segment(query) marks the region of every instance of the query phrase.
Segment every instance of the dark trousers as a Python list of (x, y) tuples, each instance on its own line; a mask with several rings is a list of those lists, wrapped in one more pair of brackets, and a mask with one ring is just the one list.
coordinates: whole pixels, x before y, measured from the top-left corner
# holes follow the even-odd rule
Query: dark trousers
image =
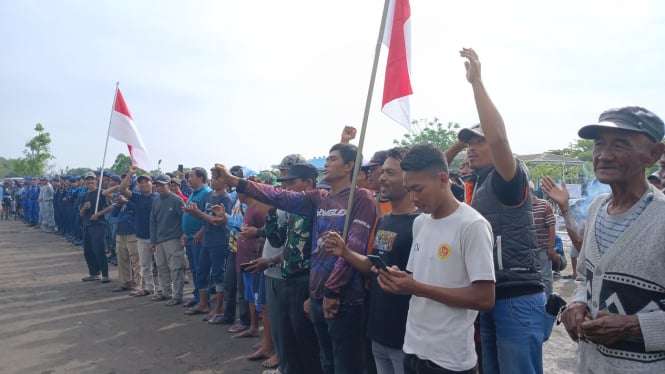
[(362, 343), (364, 330), (362, 324), (362, 305), (341, 305), (337, 314), (332, 318), (324, 318), (322, 300), (312, 299), (310, 304), (311, 308), (311, 316), (320, 349), (321, 362), (324, 373), (337, 374), (360, 374), (363, 370), (363, 354)]
[(235, 321), (236, 313), (236, 306), (238, 303), (238, 294), (240, 295), (240, 299), (238, 307), (240, 323), (249, 327), (250, 323), (249, 306), (248, 302), (244, 300), (244, 285), (242, 277), (242, 273), (236, 271), (236, 252), (230, 251), (229, 252), (226, 265), (226, 270), (224, 276), (224, 291), (226, 304), (224, 308), (224, 313), (225, 319)]
[(199, 281), (197, 272), (198, 268), (198, 261), (200, 256), (201, 250), (201, 244), (195, 244), (193, 237), (191, 237), (186, 239), (185, 244), (185, 248), (191, 274), (192, 274), (193, 292), (192, 290), (193, 298), (197, 304), (200, 300), (199, 291)]
[(424, 360), (419, 358), (413, 354), (406, 354), (404, 360), (404, 369), (405, 373), (410, 374), (447, 374), (451, 373), (470, 374), (475, 374), (475, 368), (463, 371), (454, 371), (443, 368), (428, 360)]
[(105, 234), (106, 228), (104, 224), (96, 224), (92, 225), (88, 225), (84, 230), (84, 238), (83, 242), (84, 252), (84, 257), (86, 261), (90, 275), (100, 275), (100, 271), (103, 277), (108, 277), (108, 265), (105, 253)]
[(312, 322), (306, 317), (303, 307), (304, 302), (309, 296), (309, 274), (305, 273), (295, 277), (282, 280), (279, 297), (281, 305), (281, 319), (280, 323), (282, 330), (283, 352), (286, 363), (287, 373), (310, 373), (315, 374), (322, 373), (319, 344)]

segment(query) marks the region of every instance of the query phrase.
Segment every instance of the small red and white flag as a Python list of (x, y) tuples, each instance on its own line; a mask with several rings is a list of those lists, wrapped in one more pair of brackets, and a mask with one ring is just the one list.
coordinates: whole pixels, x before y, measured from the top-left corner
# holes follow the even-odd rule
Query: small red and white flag
[(118, 87), (116, 94), (115, 104), (112, 112), (110, 124), (109, 135), (122, 142), (127, 144), (132, 163), (142, 169), (147, 171), (151, 169), (151, 163), (144, 144), (138, 131), (135, 125), (132, 116)]
[(382, 112), (411, 131), (411, 120), (408, 96), (413, 93), (410, 80), (410, 58), (411, 52), (410, 9), (409, 0), (390, 0), (383, 36), (382, 43), (389, 48), (385, 77), (382, 107)]

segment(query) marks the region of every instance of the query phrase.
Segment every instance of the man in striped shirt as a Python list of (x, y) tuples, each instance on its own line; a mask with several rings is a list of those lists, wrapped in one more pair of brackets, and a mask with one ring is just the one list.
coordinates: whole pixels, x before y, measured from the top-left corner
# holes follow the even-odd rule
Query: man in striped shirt
[(545, 200), (538, 198), (534, 192), (534, 184), (530, 180), (529, 186), (532, 203), (532, 207), (537, 238), (537, 252), (536, 256), (539, 263), (545, 290), (546, 298), (548, 298), (553, 291), (552, 261), (558, 261), (558, 256), (554, 249), (555, 230), (556, 222), (551, 205)]

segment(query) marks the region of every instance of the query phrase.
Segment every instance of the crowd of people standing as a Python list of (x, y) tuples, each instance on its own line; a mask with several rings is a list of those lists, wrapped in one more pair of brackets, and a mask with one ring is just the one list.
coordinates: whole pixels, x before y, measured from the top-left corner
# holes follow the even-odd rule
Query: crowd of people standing
[[(648, 182), (644, 171), (659, 160), (665, 174), (665, 126), (658, 116), (641, 107), (625, 107), (603, 111), (597, 122), (580, 128), (579, 137), (593, 140), (594, 176), (612, 190), (594, 200), (584, 224), (571, 215), (565, 183), (558, 184), (548, 177), (542, 179), (542, 191), (557, 205), (580, 256), (575, 267), (577, 288), (568, 305), (552, 290), (552, 272), (561, 268), (563, 259), (557, 251), (552, 208), (547, 201), (537, 198), (526, 165), (513, 155), (505, 124), (481, 80), (480, 60), (473, 49), (462, 49), (468, 79), (481, 123), (459, 131), (457, 142), (444, 152), (427, 143), (378, 151), (361, 168), (357, 185), (351, 185), (358, 148), (349, 142), (356, 136), (353, 127), (344, 128), (341, 141), (330, 148), (322, 174), (297, 153), (287, 155), (276, 167), (278, 178), (245, 178), (241, 166), (228, 167), (221, 163), (175, 175), (141, 175), (135, 166), (121, 176), (107, 176), (98, 192), (99, 176), (91, 172), (74, 181), (66, 179), (53, 190), (55, 226), (59, 232), (82, 244), (89, 273), (81, 280), (110, 282), (106, 249), (110, 231), (121, 283), (114, 291), (149, 297), (168, 306), (185, 305), (185, 315), (201, 315), (208, 324), (227, 324), (236, 337), (259, 337), (260, 314), (263, 318), (264, 336), (249, 359), (264, 360), (264, 366), (278, 373), (543, 373), (542, 349), (557, 316), (579, 348), (578, 370), (587, 373), (665, 372), (665, 245), (665, 224), (662, 219), (665, 197), (660, 188)], [(448, 165), (462, 150), (467, 150), (463, 170), (453, 174)], [(183, 289), (188, 262), (194, 289), (192, 299), (185, 299)], [(86, 191), (78, 190), (71, 184), (85, 183)]]

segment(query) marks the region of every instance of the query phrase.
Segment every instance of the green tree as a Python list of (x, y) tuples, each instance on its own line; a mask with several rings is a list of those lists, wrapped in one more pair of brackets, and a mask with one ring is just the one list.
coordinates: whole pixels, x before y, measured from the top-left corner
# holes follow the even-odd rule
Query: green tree
[(20, 176), (15, 170), (15, 165), (17, 161), (17, 159), (5, 159), (4, 157), (0, 157), (0, 178), (20, 177), (18, 176)]
[(436, 145), (439, 149), (444, 150), (448, 149), (457, 139), (457, 134), (460, 127), (458, 123), (449, 122), (445, 126), (439, 119), (435, 117), (432, 121), (425, 119), (416, 120), (412, 121), (412, 126), (415, 130), (404, 135), (403, 139), (399, 140), (393, 140), (393, 144), (400, 146), (409, 146), (421, 143), (430, 143)]
[[(459, 123), (449, 122), (445, 125), (436, 117), (431, 121), (425, 118), (412, 121), (412, 132), (404, 135), (403, 139), (399, 140), (393, 140), (393, 144), (400, 146), (410, 146), (422, 143), (429, 143), (444, 151), (457, 141), (457, 134), (460, 128)], [(465, 157), (465, 152), (461, 152), (450, 165), (450, 169), (457, 169), (461, 167), (461, 160)]]
[(81, 176), (87, 172), (93, 171), (93, 170), (87, 167), (80, 167), (78, 168), (74, 168), (70, 169), (68, 168), (66, 169), (64, 174), (76, 176), (76, 175)]
[(589, 179), (589, 169), (584, 165), (568, 165), (544, 163), (539, 163), (535, 164), (526, 164), (532, 181), (537, 185), (544, 176), (549, 176), (558, 181), (564, 178), (566, 183), (574, 183), (585, 184)]
[(48, 161), (55, 158), (50, 152), (50, 148), (51, 138), (49, 133), (45, 131), (44, 127), (39, 123), (37, 123), (34, 129), (38, 134), (26, 143), (26, 148), (23, 152), (25, 157), (18, 159), (14, 166), (14, 171), (20, 175), (30, 175), (37, 176), (45, 173)]
[(130, 156), (121, 153), (117, 155), (114, 163), (110, 169), (114, 173), (118, 175), (125, 173), (129, 170), (132, 165)]
[(577, 139), (576, 141), (569, 143), (568, 147), (561, 149), (549, 150), (548, 153), (556, 154), (562, 156), (569, 157), (577, 159), (581, 161), (591, 162), (593, 159), (592, 151), (594, 146), (593, 140), (583, 139)]

